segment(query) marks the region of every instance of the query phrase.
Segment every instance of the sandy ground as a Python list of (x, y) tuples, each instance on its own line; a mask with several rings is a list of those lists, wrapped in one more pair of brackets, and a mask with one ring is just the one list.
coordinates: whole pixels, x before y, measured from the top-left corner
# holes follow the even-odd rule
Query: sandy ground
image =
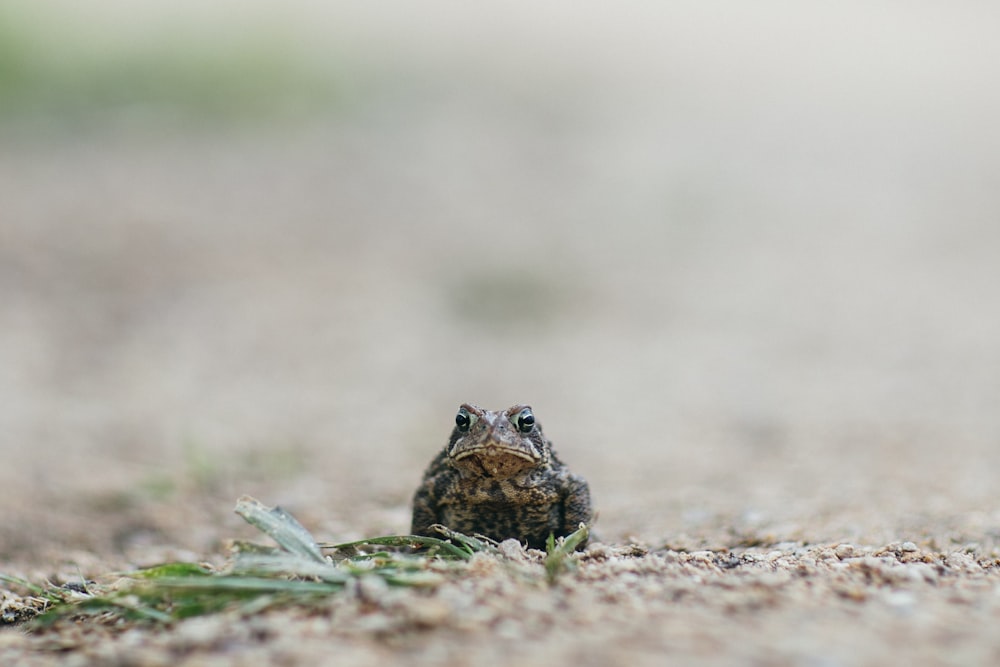
[[(117, 125), (81, 132), (3, 129), (0, 156), (0, 572), (61, 581), (173, 559), (219, 559), (224, 539), (253, 535), (230, 510), (243, 492), (287, 507), (322, 540), (338, 541), (407, 531), (409, 498), (427, 461), (443, 445), (459, 402), (494, 407), (529, 402), (568, 465), (591, 481), (601, 542), (556, 590), (520, 582), (495, 563), (434, 593), (393, 592), (366, 626), (358, 596), (332, 601), (329, 615), (190, 621), (168, 632), (41, 637), (0, 629), (0, 663), (202, 664), (265, 657), (291, 665), (336, 656), (339, 665), (407, 658), (418, 664), (513, 658), (524, 664), (607, 662), (800, 665), (996, 663), (1000, 656), (1000, 503), (1000, 143), (995, 10), (982, 7), (845, 8), (817, 14), (777, 5), (751, 9), (695, 4), (612, 15), (589, 5), (570, 18), (519, 6), (489, 18), (458, 9), (422, 31), (404, 9), (381, 19), (356, 8), (331, 41), (372, 79), (341, 107), (305, 122), (232, 128)], [(303, 40), (320, 50), (323, 31), (301, 27)]]

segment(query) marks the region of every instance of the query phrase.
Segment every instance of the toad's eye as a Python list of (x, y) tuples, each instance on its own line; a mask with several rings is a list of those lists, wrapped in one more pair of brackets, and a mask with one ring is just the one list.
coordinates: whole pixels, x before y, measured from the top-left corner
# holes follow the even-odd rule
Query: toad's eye
[(456, 424), (459, 430), (463, 432), (468, 431), (473, 421), (472, 417), (465, 408), (461, 408), (458, 412), (455, 419)]
[(520, 432), (527, 433), (531, 431), (535, 423), (535, 418), (530, 409), (524, 409), (516, 416), (516, 424)]

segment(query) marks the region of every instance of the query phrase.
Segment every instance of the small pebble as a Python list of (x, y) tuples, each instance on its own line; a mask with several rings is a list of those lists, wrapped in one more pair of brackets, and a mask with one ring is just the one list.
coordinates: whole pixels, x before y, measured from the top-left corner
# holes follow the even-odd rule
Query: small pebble
[(976, 560), (967, 554), (958, 552), (955, 552), (948, 555), (945, 560), (945, 564), (949, 567), (956, 569), (970, 571), (980, 570), (982, 568)]
[(527, 562), (527, 557), (524, 549), (518, 540), (514, 539), (510, 539), (502, 541), (498, 546), (498, 550), (504, 557), (517, 562)]
[(847, 544), (840, 544), (833, 550), (838, 558), (842, 559), (852, 558), (855, 554), (855, 549), (853, 545)]

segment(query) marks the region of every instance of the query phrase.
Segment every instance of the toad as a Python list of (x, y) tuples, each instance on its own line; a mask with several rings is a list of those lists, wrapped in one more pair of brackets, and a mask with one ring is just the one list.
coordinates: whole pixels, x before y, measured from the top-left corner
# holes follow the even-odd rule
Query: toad
[(530, 406), (518, 405), (499, 411), (485, 410), (472, 404), (463, 404), (458, 411), (448, 444), (430, 463), (414, 496), (411, 534), (432, 536), (432, 524), (442, 524), (455, 531), (470, 535), (479, 534), (497, 541), (514, 538), (532, 548), (544, 549), (548, 536), (564, 537), (578, 529), (581, 523), (590, 524), (593, 518), (588, 483), (581, 477), (571, 473), (554, 452)]

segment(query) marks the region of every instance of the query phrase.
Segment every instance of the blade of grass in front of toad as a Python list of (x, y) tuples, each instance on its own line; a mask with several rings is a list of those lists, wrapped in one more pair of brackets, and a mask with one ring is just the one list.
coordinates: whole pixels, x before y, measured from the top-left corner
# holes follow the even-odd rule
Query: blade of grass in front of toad
[(370, 538), (353, 542), (337, 544), (320, 544), (321, 548), (336, 550), (348, 550), (367, 545), (377, 545), (401, 548), (407, 548), (415, 546), (435, 548), (450, 556), (466, 560), (471, 557), (472, 552), (445, 540), (431, 537), (408, 535), (406, 536), (387, 536)]
[(288, 553), (278, 554), (241, 554), (237, 556), (230, 569), (232, 575), (252, 575), (268, 577), (283, 576), (294, 576), (307, 578), (314, 577), (328, 583), (343, 584), (351, 578), (351, 574), (327, 562), (319, 563)]
[(589, 532), (589, 527), (581, 523), (579, 529), (557, 542), (551, 533), (546, 543), (546, 555), (544, 563), (549, 584), (554, 583), (558, 576), (575, 564), (570, 558), (580, 543), (587, 539)]
[(489, 538), (480, 539), (460, 533), (440, 524), (433, 524), (431, 528), (445, 536), (450, 540), (454, 540), (468, 551), (470, 555), (476, 552), (498, 553), (497, 547), (485, 540)]
[(290, 514), (279, 507), (269, 508), (250, 496), (243, 496), (238, 499), (235, 511), (249, 523), (270, 536), (283, 548), (293, 554), (321, 563), (326, 562), (313, 536)]

